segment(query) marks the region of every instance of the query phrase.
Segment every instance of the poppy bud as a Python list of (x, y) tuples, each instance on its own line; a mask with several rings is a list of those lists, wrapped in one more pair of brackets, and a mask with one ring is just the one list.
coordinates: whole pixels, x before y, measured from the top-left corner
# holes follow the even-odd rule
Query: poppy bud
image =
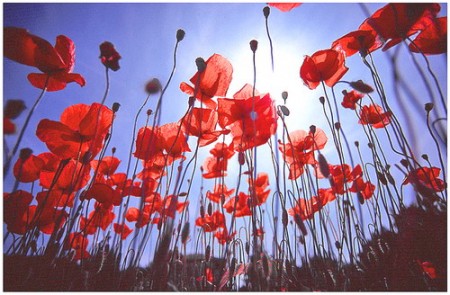
[(429, 112), (434, 108), (434, 104), (432, 103), (426, 103), (425, 105), (425, 109), (428, 113)]
[(400, 163), (406, 168), (410, 167), (409, 166), (409, 162), (405, 159), (400, 160)]
[(281, 110), (283, 114), (283, 115), (288, 116), (289, 116), (290, 112), (288, 108), (286, 106), (282, 105), (278, 107), (281, 109)]
[(115, 102), (114, 104), (113, 102), (112, 109), (115, 114), (119, 109), (121, 105), (119, 103)]
[(146, 116), (151, 116), (153, 112), (151, 109), (148, 109), (146, 113), (148, 115)]
[(313, 134), (314, 135), (316, 131), (316, 126), (315, 125), (311, 125), (309, 129), (311, 134)]
[(336, 241), (335, 243), (335, 247), (338, 249), (342, 248), (341, 247), (341, 245), (339, 241)]
[(388, 180), (390, 184), (395, 185), (395, 181), (393, 177), (392, 176), (389, 171), (386, 171), (387, 180)]
[(318, 156), (319, 167), (322, 174), (323, 174), (327, 179), (330, 174), (329, 166), (324, 156), (320, 153)]
[(354, 144), (356, 147), (359, 147), (359, 141), (355, 141)]
[(301, 231), (303, 235), (307, 235), (307, 231), (303, 221), (300, 216), (299, 214), (295, 214), (294, 216), (294, 220), (297, 225)]
[(284, 101), (285, 104), (288, 97), (288, 92), (287, 91), (283, 91), (282, 94), (282, 98)]
[(203, 205), (201, 205), (200, 208), (200, 214), (201, 218), (204, 218), (205, 216), (205, 210)]
[(181, 237), (182, 244), (186, 244), (187, 241), (189, 236), (190, 230), (190, 223), (188, 222), (186, 222), (183, 227)]
[(371, 150), (373, 148), (373, 144), (370, 142), (369, 141), (368, 146)]
[(335, 124), (334, 125), (337, 130), (340, 130), (341, 126), (340, 122), (335, 122)]
[(250, 47), (253, 53), (255, 53), (257, 49), (258, 45), (258, 41), (256, 40), (251, 40), (250, 43)]
[(110, 69), (114, 71), (116, 71), (120, 69), (119, 63), (118, 62), (121, 57), (111, 42), (103, 42), (100, 46), (100, 57), (101, 61), (105, 67)]
[(19, 158), (23, 161), (27, 160), (32, 154), (34, 152), (29, 148), (25, 148), (20, 150)]
[(212, 204), (213, 203), (209, 203), (208, 206), (207, 211), (209, 216), (210, 215), (211, 216), (213, 212), (211, 211), (213, 211)]
[(319, 96), (319, 100), (321, 104), (324, 104), (325, 102), (325, 97), (321, 96), (320, 98)]
[(378, 179), (382, 184), (387, 185), (387, 181), (384, 175), (381, 173), (377, 171), (377, 175)]
[(344, 96), (348, 94), (347, 90), (344, 90), (341, 92)]
[(427, 154), (422, 154), (421, 157), (426, 161), (430, 160), (429, 159)]
[(23, 100), (18, 100), (12, 99), (14, 100), (8, 100), (5, 107), (4, 108), (3, 113), (4, 111), (4, 116), (5, 118), (14, 119), (18, 117), (26, 108), (26, 107)]
[(113, 147), (112, 150), (112, 154), (115, 154), (116, 152), (116, 147)]
[(206, 63), (203, 58), (199, 57), (195, 60), (195, 61), (197, 68), (198, 72), (203, 72), (206, 68)]
[(361, 192), (357, 192), (357, 197), (360, 204), (363, 205), (364, 203), (364, 198)]
[(182, 192), (177, 195), (180, 197), (185, 197), (189, 194), (186, 192)]
[(207, 263), (210, 259), (211, 249), (210, 245), (207, 245), (205, 252), (205, 260)]
[(245, 157), (243, 152), (241, 152), (243, 151), (239, 152), (238, 157), (238, 161), (240, 165), (244, 165), (245, 163)]
[(193, 107), (195, 103), (196, 99), (194, 96), (190, 96), (188, 102), (189, 107)]
[(270, 14), (270, 7), (266, 6), (263, 8), (263, 13), (266, 19)]
[(176, 34), (176, 38), (177, 42), (179, 42), (183, 40), (185, 35), (185, 31), (182, 29), (178, 29)]
[(160, 79), (154, 78), (148, 82), (145, 87), (145, 91), (149, 94), (154, 94), (160, 92), (162, 88), (161, 84), (159, 80)]
[(362, 93), (370, 93), (374, 91), (372, 87), (362, 81), (363, 80), (360, 80), (352, 82), (349, 83), (352, 88)]
[(283, 227), (287, 227), (288, 221), (288, 215), (287, 210), (283, 209), (282, 214), (282, 221)]

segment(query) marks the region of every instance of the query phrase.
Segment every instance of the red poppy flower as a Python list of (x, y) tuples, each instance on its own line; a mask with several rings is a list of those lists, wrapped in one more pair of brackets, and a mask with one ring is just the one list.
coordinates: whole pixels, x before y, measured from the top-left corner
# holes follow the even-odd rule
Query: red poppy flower
[(363, 58), (368, 54), (380, 48), (384, 44), (379, 40), (375, 31), (371, 30), (356, 30), (345, 35), (332, 43), (332, 48), (336, 50), (340, 50), (344, 52), (347, 58), (359, 52)]
[(106, 184), (102, 183), (94, 183), (89, 189), (81, 194), (80, 199), (82, 201), (86, 199), (89, 200), (94, 199), (98, 202), (103, 204), (107, 206), (111, 205), (118, 206), (122, 203), (122, 195), (118, 189), (114, 189), (110, 186)]
[(45, 163), (43, 159), (39, 157), (34, 155), (30, 155), (27, 159), (23, 159), (19, 157), (13, 168), (13, 173), (17, 180), (25, 183), (32, 182), (39, 179), (41, 170), (43, 169)]
[(447, 52), (447, 17), (437, 18), (429, 23), (429, 25), (422, 30), (417, 36), (412, 43), (409, 44), (409, 49), (413, 52), (420, 52), (426, 54), (439, 54)]
[(4, 56), (19, 63), (38, 68), (44, 74), (38, 73), (32, 73), (28, 75), (28, 79), (33, 86), (42, 89), (46, 88), (47, 91), (56, 91), (64, 89), (68, 83), (75, 82), (81, 86), (85, 86), (85, 79), (79, 74), (72, 73), (74, 67), (75, 57), (75, 47), (73, 42), (68, 37), (61, 35), (56, 38), (55, 48), (47, 41), (37, 36), (30, 34), (24, 29), (12, 27), (6, 27), (4, 30)]
[(441, 169), (436, 167), (428, 168), (430, 167), (422, 167), (413, 170), (409, 172), (407, 176), (403, 182), (403, 185), (410, 183), (414, 185), (419, 189), (424, 188), (430, 190), (434, 192), (440, 192), (445, 189), (446, 185), (444, 181), (438, 177), (440, 173)]
[(202, 227), (205, 232), (213, 232), (217, 230), (219, 228), (225, 228), (226, 226), (225, 221), (225, 217), (221, 212), (217, 211), (216, 211), (211, 214), (212, 215), (205, 214), (204, 218), (200, 217), (196, 219), (196, 225), (200, 227)]
[(70, 233), (66, 240), (66, 241), (63, 248), (64, 250), (68, 250), (72, 249), (75, 250), (75, 254), (74, 259), (75, 261), (83, 259), (86, 259), (90, 257), (90, 255), (87, 249), (89, 242), (89, 241), (81, 232), (78, 232), (74, 233)]
[(215, 147), (209, 152), (214, 156), (207, 157), (204, 162), (202, 166), (203, 172), (203, 177), (208, 179), (213, 178), (225, 176), (227, 175), (226, 173), (228, 165), (228, 160), (234, 155), (234, 151), (233, 144), (229, 146), (223, 143), (216, 143)]
[(215, 130), (217, 124), (218, 116), (216, 111), (212, 109), (197, 108), (193, 108), (183, 121), (183, 129), (185, 133), (199, 138), (199, 147), (205, 146), (217, 140), (221, 134), (227, 134), (230, 130)]
[(359, 177), (354, 180), (352, 185), (349, 189), (349, 191), (358, 193), (357, 192), (361, 193), (361, 194), (365, 200), (369, 199), (372, 197), (375, 190), (375, 185), (373, 185), (370, 181), (364, 182), (363, 177)]
[(303, 174), (305, 165), (308, 164), (315, 165), (316, 161), (314, 157), (314, 151), (323, 149), (327, 141), (327, 137), (322, 129), (316, 128), (315, 133), (299, 130), (289, 133), (288, 142), (284, 144), (279, 139), (279, 147), (285, 161), (289, 166), (290, 170), (289, 179), (296, 179)]
[(42, 203), (37, 206), (31, 206), (35, 212), (32, 226), (37, 226), (40, 231), (45, 234), (52, 234), (55, 229), (61, 229), (63, 226), (66, 220), (69, 215), (65, 210), (57, 209), (52, 206), (48, 203)]
[(24, 234), (26, 231), (33, 217), (34, 213), (29, 212), (29, 206), (33, 199), (33, 195), (28, 192), (22, 190), (18, 190), (12, 193), (3, 193), (3, 219), (7, 226), (7, 231), (18, 234)]
[(301, 220), (312, 219), (315, 213), (319, 211), (322, 207), (321, 203), (320, 205), (320, 199), (315, 196), (311, 197), (313, 198), (307, 200), (307, 199), (302, 198), (298, 198), (296, 206), (287, 210), (288, 214), (292, 216), (298, 215), (301, 219)]
[[(71, 192), (79, 190), (87, 184), (90, 178), (90, 167), (74, 160), (60, 161), (57, 156), (53, 155), (54, 158), (50, 158), (44, 159), (45, 165), (42, 169), (40, 175), (40, 185), (45, 188), (50, 189), (50, 188), (55, 189), (66, 190)], [(48, 153), (44, 154), (47, 158)], [(41, 158), (41, 155), (37, 156)], [(57, 165), (53, 165), (54, 162)]]
[(149, 160), (156, 156), (163, 154), (167, 155), (175, 159), (183, 157), (182, 154), (190, 151), (185, 134), (180, 129), (180, 125), (176, 123), (169, 123), (159, 127), (157, 126), (153, 129), (150, 127), (144, 127), (139, 130), (136, 142), (136, 151), (134, 152), (134, 156), (140, 159)]
[(419, 260), (417, 260), (417, 264), (421, 267), (423, 271), (430, 279), (434, 279), (438, 278), (438, 276), (436, 270), (436, 269), (433, 263), (427, 261), (423, 262)]
[(267, 173), (263, 172), (259, 173), (254, 181), (253, 185), (250, 177), (248, 181), (251, 190), (254, 190), (256, 201), (255, 205), (259, 206), (266, 202), (267, 199), (270, 193), (270, 189), (265, 190), (267, 189), (269, 185), (269, 177)]
[[(333, 192), (339, 194), (344, 194), (346, 191), (345, 187), (345, 183), (348, 183), (353, 181), (354, 177), (353, 178), (354, 173), (352, 173), (351, 168), (350, 166), (346, 164), (340, 165), (333, 165), (329, 164), (330, 177), (331, 179)], [(361, 166), (357, 165), (356, 170), (359, 171), (360, 167)]]
[(219, 243), (223, 245), (226, 243), (230, 242), (236, 234), (236, 231), (230, 234), (228, 234), (228, 231), (225, 226), (224, 229), (222, 231), (218, 230), (214, 233), (214, 237), (216, 237)]
[(349, 91), (351, 92), (343, 91), (344, 95), (343, 100), (341, 104), (344, 108), (346, 108), (354, 110), (356, 109), (356, 103), (364, 97), (364, 94), (358, 92), (354, 90)]
[(242, 192), (239, 192), (239, 196), (231, 198), (228, 202), (223, 205), (223, 208), (229, 213), (234, 213), (235, 218), (236, 217), (251, 216), (252, 214), (251, 210), (249, 206), (249, 202), (250, 196)]
[(223, 195), (224, 200), (228, 198), (234, 193), (235, 189), (228, 189), (226, 185), (224, 184), (217, 184), (214, 186), (214, 190), (213, 192), (209, 191), (207, 191), (206, 197), (212, 201), (216, 203), (220, 203)]
[[(234, 146), (237, 151), (243, 151), (266, 143), (275, 132), (277, 127), (277, 114), (272, 100), (268, 93), (262, 97), (260, 96), (241, 98), (237, 99), (235, 94), (234, 99), (219, 98), (218, 103), (219, 125), (223, 128), (230, 126)], [(236, 94), (238, 95), (250, 88), (251, 86), (247, 84)]]
[(36, 134), (40, 140), (44, 142), (50, 151), (64, 159), (69, 158), (82, 159), (88, 151), (90, 159), (94, 158), (102, 148), (105, 137), (112, 123), (113, 117), (113, 113), (109, 108), (94, 102), (91, 106), (83, 104), (77, 104), (66, 108), (62, 114), (59, 122), (46, 119), (41, 120), (37, 127)]
[(387, 42), (383, 48), (384, 51), (399, 43), (406, 38), (416, 33), (417, 31), (425, 29), (436, 16), (440, 9), (440, 5), (436, 3), (389, 3), (377, 11), (370, 17), (364, 21), (359, 28), (361, 30), (374, 30), (381, 38)]
[(212, 269), (206, 266), (204, 275), (200, 276), (195, 279), (199, 282), (200, 282), (204, 279), (212, 285), (214, 277)]
[(362, 107), (360, 111), (360, 117), (359, 124), (367, 125), (371, 125), (374, 128), (382, 128), (386, 126), (390, 123), (391, 112), (384, 112), (382, 108), (378, 105), (376, 104), (372, 104), (368, 106), (362, 106)]
[[(189, 81), (195, 86), (191, 86), (184, 82), (180, 83), (180, 89), (185, 93), (191, 96), (194, 96), (199, 100), (208, 108), (215, 109), (217, 105), (217, 103), (211, 99), (216, 96), (225, 96), (231, 83), (233, 70), (231, 63), (225, 58), (218, 54), (213, 54), (206, 62), (206, 68), (202, 73), (197, 72)], [(198, 80), (199, 82), (198, 89), (193, 88), (197, 86)]]
[(133, 207), (128, 208), (128, 209), (125, 216), (126, 220), (130, 222), (136, 222), (135, 226), (137, 227), (135, 228), (140, 228), (150, 223), (150, 216), (156, 211), (151, 209), (156, 209), (157, 205), (156, 204), (148, 205), (150, 204), (145, 204), (143, 209), (142, 212), (137, 208)]
[(178, 196), (172, 195), (167, 195), (162, 201), (162, 207), (159, 211), (164, 217), (164, 218), (168, 217), (175, 218), (175, 212), (181, 213), (182, 212), (186, 209), (189, 204), (189, 201), (183, 202), (178, 201)]
[(301, 5), (303, 3), (281, 3), (275, 2), (277, 3), (267, 3), (269, 6), (274, 7), (278, 9), (283, 12), (288, 12), (293, 9)]
[(121, 239), (124, 240), (130, 235), (133, 230), (131, 229), (125, 224), (113, 223), (114, 231), (118, 234), (120, 234)]
[(100, 59), (104, 66), (114, 71), (117, 71), (120, 67), (118, 62), (121, 57), (119, 53), (116, 50), (113, 44), (109, 42), (105, 41), (107, 42), (103, 42), (100, 46)]
[(317, 51), (311, 56), (306, 56), (300, 69), (300, 76), (308, 88), (312, 90), (316, 88), (321, 82), (323, 82), (330, 87), (334, 86), (344, 75), (349, 70), (345, 65), (345, 58), (342, 52), (331, 49)]
[(97, 228), (101, 228), (102, 230), (106, 230), (111, 223), (112, 223), (116, 216), (113, 211), (113, 205), (107, 205), (95, 202), (94, 206), (94, 210), (91, 211), (87, 219), (83, 217), (80, 220), (80, 230), (86, 234), (94, 234)]
[(100, 161), (98, 160), (94, 160), (90, 162), (92, 169), (98, 173), (98, 175), (102, 176), (106, 176), (108, 177), (113, 175), (121, 161), (116, 157), (112, 156), (104, 156)]
[(62, 190), (57, 189), (53, 189), (51, 190), (39, 192), (36, 196), (36, 199), (39, 205), (44, 204), (45, 204), (52, 207), (69, 207), (69, 208), (73, 207), (75, 194), (73, 193), (69, 194)]

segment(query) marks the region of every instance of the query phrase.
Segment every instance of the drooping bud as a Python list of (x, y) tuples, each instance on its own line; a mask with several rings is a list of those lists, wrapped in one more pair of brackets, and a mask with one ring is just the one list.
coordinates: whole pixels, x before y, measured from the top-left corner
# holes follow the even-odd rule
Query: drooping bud
[(360, 204), (363, 205), (364, 203), (364, 198), (361, 192), (357, 192), (357, 197)]
[(286, 106), (282, 105), (280, 106), (279, 107), (284, 116), (289, 116), (290, 112), (288, 108)]
[(205, 71), (207, 65), (206, 64), (206, 63), (203, 58), (199, 57), (195, 60), (195, 61), (197, 68), (198, 72), (204, 72), (204, 69)]
[(210, 215), (211, 216), (213, 212), (211, 211), (213, 211), (212, 207), (212, 203), (209, 203), (208, 206), (207, 211), (209, 216)]
[(325, 103), (325, 97), (321, 96), (320, 98), (319, 96), (319, 100), (322, 105)]
[(410, 167), (409, 166), (409, 162), (405, 159), (400, 160), (400, 163), (406, 168)]
[(431, 103), (426, 103), (425, 105), (425, 109), (428, 113), (429, 112), (434, 108), (434, 104), (430, 102)]
[(359, 81), (354, 81), (349, 83), (352, 88), (362, 93), (370, 93), (374, 91), (374, 89), (369, 85), (365, 83), (361, 80), (357, 80)]
[(330, 174), (329, 166), (324, 156), (320, 153), (318, 156), (319, 168), (322, 174), (323, 174), (327, 179)]
[(383, 173), (377, 171), (377, 177), (380, 182), (384, 185), (387, 185), (387, 181), (384, 175), (385, 174), (381, 174)]
[(186, 222), (183, 227), (181, 235), (181, 238), (182, 244), (186, 244), (187, 241), (189, 237), (190, 229), (190, 223), (188, 222)]
[(255, 53), (258, 47), (258, 41), (256, 40), (251, 40), (250, 43), (250, 47), (253, 53)]
[(179, 42), (183, 40), (185, 36), (185, 31), (182, 29), (178, 29), (176, 34), (176, 38), (177, 42)]
[(270, 7), (266, 6), (263, 8), (263, 13), (266, 19), (267, 17), (268, 19), (268, 17), (270, 14)]
[(115, 102), (114, 104), (113, 102), (112, 109), (113, 113), (116, 113), (119, 109), (121, 105), (119, 103)]
[(19, 158), (23, 161), (27, 160), (32, 154), (34, 152), (29, 148), (24, 148), (20, 150)]
[(162, 86), (159, 80), (160, 79), (154, 78), (147, 83), (145, 87), (145, 91), (149, 94), (155, 94), (161, 91), (162, 90)]

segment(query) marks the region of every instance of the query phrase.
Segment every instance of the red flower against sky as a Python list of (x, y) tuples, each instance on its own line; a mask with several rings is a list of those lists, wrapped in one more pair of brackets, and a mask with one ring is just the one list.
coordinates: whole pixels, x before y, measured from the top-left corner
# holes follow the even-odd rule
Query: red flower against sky
[(212, 109), (198, 108), (193, 108), (188, 115), (184, 118), (183, 123), (183, 130), (187, 135), (195, 136), (199, 138), (199, 147), (205, 146), (217, 140), (220, 135), (223, 134), (229, 133), (229, 130), (216, 130), (216, 127), (218, 119), (217, 111)]
[(75, 193), (67, 193), (63, 190), (53, 189), (52, 190), (42, 191), (38, 193), (37, 192), (36, 199), (39, 205), (44, 204), (44, 203), (49, 206), (56, 207), (69, 207), (69, 208), (73, 207)]
[(105, 67), (110, 69), (114, 71), (116, 71), (120, 68), (119, 63), (119, 59), (121, 59), (120, 55), (116, 50), (114, 46), (111, 42), (103, 42), (100, 46), (100, 58), (102, 63)]
[(63, 248), (65, 250), (71, 250), (71, 249), (75, 250), (75, 254), (74, 259), (75, 261), (88, 258), (91, 256), (87, 250), (87, 249), (89, 242), (89, 240), (82, 233), (78, 232), (74, 233), (70, 233), (66, 240), (66, 241)]
[(315, 213), (319, 211), (328, 203), (334, 201), (336, 197), (332, 189), (328, 188), (329, 189), (318, 189), (318, 196), (314, 196), (309, 199), (299, 198), (295, 207), (288, 209), (287, 211), (289, 215), (294, 216), (298, 214), (301, 220), (312, 219)]
[(50, 151), (64, 159), (68, 158), (81, 159), (89, 152), (89, 159), (93, 159), (102, 149), (105, 137), (108, 132), (113, 120), (113, 112), (108, 108), (98, 103), (93, 103), (92, 105), (80, 104), (73, 105), (65, 109), (60, 118), (60, 122), (46, 119), (41, 120), (37, 127), (36, 134), (39, 139), (44, 142)]
[(255, 197), (256, 197), (255, 202), (256, 200), (255, 205), (259, 206), (266, 202), (267, 199), (270, 193), (270, 189), (266, 189), (269, 187), (269, 177), (267, 173), (264, 172), (260, 173), (259, 172), (253, 184), (251, 178), (248, 179), (250, 191), (254, 189)]
[(32, 182), (39, 179), (41, 170), (42, 170), (45, 164), (44, 160), (39, 157), (34, 155), (30, 155), (27, 159), (23, 159), (19, 157), (13, 168), (13, 173), (17, 180), (25, 183)]
[(447, 52), (447, 17), (440, 17), (442, 18), (437, 18), (430, 22), (417, 36), (412, 43), (409, 44), (409, 47), (412, 52), (421, 52), (425, 54), (439, 54)]
[(3, 220), (7, 227), (7, 231), (18, 234), (24, 234), (28, 228), (28, 226), (33, 218), (34, 212), (29, 212), (29, 206), (33, 199), (33, 195), (28, 192), (22, 190), (18, 190), (12, 193), (3, 193)]
[(91, 168), (92, 166), (93, 171), (96, 171), (97, 175), (103, 177), (109, 177), (113, 175), (117, 169), (121, 161), (121, 160), (116, 157), (112, 156), (106, 156), (99, 160), (93, 160), (90, 162)]
[(95, 183), (80, 195), (80, 200), (89, 200), (94, 199), (98, 202), (107, 206), (113, 205), (118, 207), (122, 202), (122, 197), (121, 193), (119, 189), (114, 189), (109, 185), (102, 183)]
[(346, 191), (345, 183), (349, 183), (358, 178), (362, 176), (362, 170), (360, 165), (356, 165), (352, 171), (350, 166), (346, 164), (340, 165), (329, 165), (330, 177), (332, 184), (332, 188), (334, 193), (340, 194), (344, 194)]
[(190, 151), (187, 141), (186, 136), (177, 123), (169, 123), (158, 127), (157, 125), (153, 130), (151, 127), (144, 127), (139, 130), (136, 142), (136, 149), (134, 153), (134, 156), (140, 159), (149, 160), (156, 156), (164, 154), (174, 158), (175, 159), (181, 158), (183, 153)]
[(283, 12), (288, 12), (293, 9), (301, 5), (303, 3), (280, 3), (277, 2), (273, 3), (266, 3), (270, 6), (278, 9)]
[(266, 143), (275, 132), (277, 127), (277, 115), (274, 104), (269, 94), (262, 96), (257, 96), (253, 97), (249, 96), (242, 98), (243, 93), (248, 93), (254, 88), (247, 83), (241, 90), (236, 93), (233, 99), (223, 98), (218, 98), (218, 103), (219, 125), (223, 128), (230, 127), (234, 146), (237, 151), (241, 151), (261, 145)]
[(206, 197), (212, 201), (216, 203), (220, 203), (221, 202), (222, 194), (225, 201), (227, 199), (234, 193), (235, 189), (228, 189), (226, 185), (224, 184), (217, 184), (214, 186), (214, 190), (212, 193), (211, 191), (207, 191)]
[(89, 214), (88, 218), (80, 217), (80, 230), (84, 232), (86, 231), (86, 234), (93, 234), (92, 231), (87, 230), (89, 227), (94, 228), (100, 228), (105, 231), (112, 223), (116, 216), (113, 210), (113, 206), (108, 204), (103, 204), (95, 202), (93, 210)]
[(312, 56), (306, 56), (300, 69), (300, 76), (309, 89), (314, 89), (322, 82), (323, 82), (330, 87), (334, 86), (344, 75), (349, 70), (345, 65), (345, 58), (342, 52), (331, 49), (316, 51)]
[(242, 192), (239, 192), (238, 196), (229, 199), (229, 201), (223, 205), (223, 208), (229, 213), (235, 214), (234, 216), (236, 217), (251, 216), (252, 212), (249, 206), (249, 204), (250, 196)]
[(226, 176), (226, 173), (228, 165), (228, 160), (233, 156), (235, 152), (232, 144), (229, 146), (223, 143), (216, 143), (215, 147), (209, 151), (214, 156), (207, 157), (204, 162), (202, 166), (203, 172), (203, 177), (208, 179), (211, 178)]
[(340, 50), (344, 52), (347, 57), (351, 56), (358, 52), (364, 57), (368, 54), (380, 48), (383, 44), (378, 38), (376, 33), (372, 30), (358, 30), (349, 33), (338, 39), (332, 43), (332, 48), (336, 50)]
[(228, 234), (228, 231), (226, 227), (224, 227), (224, 229), (220, 231), (221, 230), (217, 230), (214, 234), (214, 237), (216, 237), (219, 243), (222, 245), (231, 241), (236, 234), (236, 231), (232, 231), (234, 232), (230, 234)]
[[(199, 100), (208, 108), (215, 109), (217, 104), (212, 98), (216, 96), (226, 96), (230, 83), (231, 83), (233, 70), (231, 63), (225, 58), (218, 54), (213, 54), (206, 62), (206, 67), (204, 71), (200, 73), (198, 72), (189, 80), (194, 86), (189, 85), (183, 81), (180, 85), (180, 89), (185, 93), (191, 96), (194, 96)], [(196, 88), (199, 82), (198, 89), (194, 89)]]
[(67, 36), (59, 35), (56, 39), (56, 43), (54, 47), (47, 41), (37, 36), (30, 34), (26, 29), (11, 27), (6, 27), (4, 30), (4, 56), (19, 63), (38, 68), (44, 74), (38, 73), (32, 73), (28, 75), (28, 79), (33, 86), (42, 89), (46, 86), (47, 91), (56, 91), (64, 89), (67, 83), (76, 82), (81, 86), (85, 86), (85, 79), (79, 74), (72, 73), (74, 67), (75, 57), (75, 47), (73, 42)]
[(131, 229), (125, 224), (114, 223), (113, 226), (115, 233), (120, 234), (122, 240), (125, 240), (133, 230)]
[(314, 151), (323, 149), (327, 141), (327, 138), (324, 131), (317, 127), (315, 133), (307, 132), (303, 130), (299, 130), (289, 133), (288, 140), (284, 145), (279, 139), (279, 148), (286, 163), (289, 165), (290, 169), (289, 179), (296, 179), (303, 174), (305, 165), (308, 164), (315, 165), (316, 161), (314, 157)]
[(359, 124), (367, 125), (371, 125), (374, 128), (382, 128), (386, 126), (390, 123), (391, 112), (384, 112), (382, 108), (378, 105), (376, 104), (372, 104), (367, 106), (363, 106), (360, 110), (360, 117)]
[(409, 172), (407, 176), (403, 182), (403, 185), (410, 183), (417, 187), (417, 189), (425, 188), (434, 192), (439, 192), (443, 191), (446, 187), (445, 181), (439, 178), (438, 177), (440, 173), (441, 169), (436, 167), (422, 167), (413, 170)]
[(377, 11), (370, 17), (363, 22), (359, 28), (361, 30), (374, 30), (386, 43), (383, 48), (384, 51), (399, 43), (403, 40), (421, 30), (425, 29), (436, 16), (440, 9), (440, 5), (436, 3), (389, 3)]
[(364, 96), (365, 95), (354, 90), (349, 91), (351, 92), (343, 91), (344, 96), (341, 105), (345, 108), (355, 110), (357, 102), (361, 100)]
[(225, 217), (221, 212), (217, 211), (215, 211), (210, 215), (206, 214), (202, 219), (202, 217), (198, 217), (195, 222), (196, 226), (202, 227), (205, 232), (213, 232), (217, 230), (219, 228), (225, 228), (226, 226), (225, 221)]

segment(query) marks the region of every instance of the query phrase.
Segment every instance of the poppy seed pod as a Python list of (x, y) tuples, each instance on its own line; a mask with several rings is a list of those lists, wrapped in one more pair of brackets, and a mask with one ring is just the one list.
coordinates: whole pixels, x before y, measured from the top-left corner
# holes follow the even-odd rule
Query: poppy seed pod
[(409, 166), (409, 162), (405, 159), (400, 160), (400, 163), (406, 168), (410, 167)]
[(324, 104), (325, 102), (325, 97), (321, 96), (320, 98), (319, 96), (319, 100), (321, 104)]
[(250, 43), (250, 47), (252, 51), (253, 52), (255, 53), (257, 49), (258, 45), (258, 41), (256, 40), (251, 40)]
[(19, 158), (23, 161), (24, 161), (30, 157), (32, 155), (33, 151), (29, 148), (25, 148), (20, 150)]
[(179, 42), (183, 40), (185, 36), (185, 31), (182, 29), (178, 29), (176, 34), (176, 38), (177, 42)]
[(362, 81), (363, 80), (357, 80), (359, 81), (354, 81), (349, 83), (350, 86), (354, 89), (362, 93), (370, 93), (374, 91), (374, 89), (370, 86)]
[(359, 141), (355, 141), (354, 144), (356, 147), (359, 147)]
[(421, 157), (426, 161), (430, 160), (429, 159), (427, 154), (422, 154)]
[(121, 105), (119, 103), (115, 102), (116, 103), (113, 103), (112, 107), (112, 111), (115, 113), (118, 111)]
[(288, 92), (287, 91), (283, 91), (281, 95), (282, 95), (282, 98), (284, 101), (285, 104), (288, 97)]
[(266, 6), (263, 8), (263, 13), (266, 19), (270, 14), (270, 7)]
[(425, 109), (428, 113), (429, 112), (434, 108), (434, 104), (430, 102), (431, 103), (426, 103), (425, 105)]
[(115, 154), (116, 152), (116, 147), (113, 147), (112, 150), (112, 154)]
[(153, 112), (151, 109), (148, 109), (146, 113), (148, 115), (146, 116), (151, 116)]
[(316, 126), (315, 125), (311, 125), (309, 129), (310, 131), (310, 133), (315, 134), (316, 132)]
[(154, 94), (160, 92), (162, 88), (161, 84), (159, 80), (160, 79), (154, 78), (148, 82), (145, 87), (145, 91), (149, 94)]
[(198, 72), (204, 72), (206, 68), (206, 63), (204, 59), (200, 57), (198, 57), (195, 61), (197, 68)]
[(335, 122), (335, 124), (334, 125), (337, 130), (340, 130), (341, 126), (340, 122)]

